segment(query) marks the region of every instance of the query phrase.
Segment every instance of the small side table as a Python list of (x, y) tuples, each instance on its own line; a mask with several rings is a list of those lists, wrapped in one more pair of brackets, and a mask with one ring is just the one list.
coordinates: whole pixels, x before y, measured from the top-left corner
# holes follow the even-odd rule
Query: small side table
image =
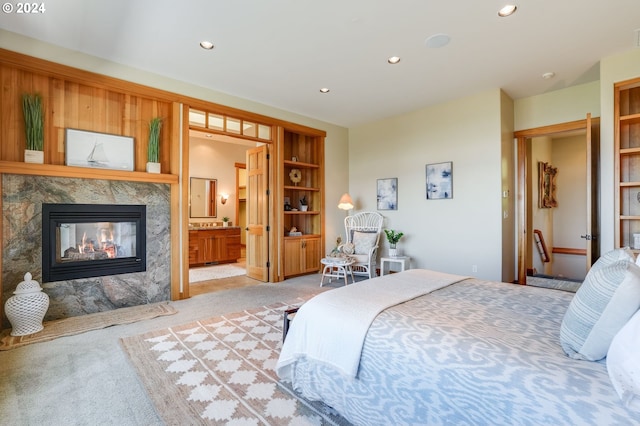
[[(400, 272), (405, 270), (410, 269), (410, 256), (397, 256), (395, 257), (381, 257), (380, 262), (380, 274), (381, 276), (385, 275), (385, 263), (398, 263), (400, 266)], [(390, 265), (388, 265), (388, 273), (390, 270)]]
[(352, 283), (355, 282), (353, 272), (351, 266), (356, 262), (352, 257), (338, 258), (327, 257), (321, 259), (321, 262), (324, 266), (320, 286), (323, 286), (325, 278), (329, 278), (329, 283), (334, 278), (340, 279), (344, 278), (345, 286), (348, 284), (347, 276), (351, 275)]

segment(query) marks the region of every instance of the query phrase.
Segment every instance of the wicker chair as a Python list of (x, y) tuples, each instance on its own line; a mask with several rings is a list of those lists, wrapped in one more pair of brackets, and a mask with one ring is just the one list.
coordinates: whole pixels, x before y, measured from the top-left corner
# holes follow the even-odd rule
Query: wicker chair
[(381, 233), (384, 218), (381, 214), (374, 212), (361, 212), (345, 218), (346, 242), (342, 247), (344, 252), (353, 251), (353, 254), (349, 253), (357, 261), (352, 266), (353, 274), (367, 276), (371, 278), (376, 276), (376, 264), (377, 250)]

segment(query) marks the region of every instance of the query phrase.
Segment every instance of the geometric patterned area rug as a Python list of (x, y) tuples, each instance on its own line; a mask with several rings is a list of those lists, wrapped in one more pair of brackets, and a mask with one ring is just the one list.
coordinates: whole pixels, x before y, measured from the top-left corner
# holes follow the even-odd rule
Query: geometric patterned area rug
[(283, 312), (290, 307), (300, 305), (305, 301), (301, 299), (291, 303), (281, 303), (213, 318), (121, 339), (121, 344), (128, 355), (156, 408), (166, 424), (285, 425), (349, 425), (347, 421), (323, 403), (308, 401), (298, 396), (291, 388), (289, 383), (280, 382), (275, 372), (275, 367), (281, 349)]
[(229, 277), (233, 276), (246, 275), (246, 265), (243, 261), (242, 263), (226, 264), (195, 268), (189, 268), (189, 283), (193, 283)]

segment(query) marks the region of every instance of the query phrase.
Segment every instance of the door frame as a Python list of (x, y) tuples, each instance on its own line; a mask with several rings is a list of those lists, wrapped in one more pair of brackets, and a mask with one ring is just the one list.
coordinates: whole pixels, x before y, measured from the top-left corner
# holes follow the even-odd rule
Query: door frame
[[(599, 128), (600, 117), (592, 118), (588, 113), (586, 119), (518, 131), (514, 132), (514, 138), (516, 142), (517, 162), (516, 166), (517, 192), (516, 204), (517, 216), (517, 283), (526, 285), (527, 260), (530, 239), (527, 231), (529, 187), (527, 185), (527, 148), (532, 138), (546, 136), (553, 136), (572, 131), (585, 130), (587, 139), (591, 135), (591, 140), (586, 140), (587, 146), (597, 147), (599, 143), (593, 144), (594, 140), (599, 142), (599, 137), (595, 138), (592, 129)], [(591, 199), (591, 206), (592, 224), (598, 224), (598, 197)], [(591, 171), (599, 162), (599, 150), (591, 150), (591, 155), (587, 154), (587, 161), (591, 163), (589, 167)], [(587, 262), (592, 263), (599, 255), (598, 250), (590, 250), (586, 251), (593, 256), (587, 256)], [(597, 175), (591, 179), (587, 178), (588, 182), (595, 180), (591, 185), (598, 186)], [(588, 240), (588, 245), (595, 241)], [(593, 233), (597, 235), (597, 228)]]
[[(243, 235), (243, 232), (246, 232), (243, 227), (243, 224), (246, 228), (246, 219), (244, 224), (241, 223), (239, 219), (240, 215), (240, 211), (241, 199), (240, 195), (241, 189), (245, 189), (245, 197), (244, 201), (246, 210), (246, 163), (240, 163), (236, 162), (234, 166), (236, 171), (236, 205), (235, 203), (236, 219), (237, 225), (241, 227), (241, 236)], [(240, 171), (245, 169), (245, 185), (243, 186), (240, 185)], [(246, 240), (241, 237), (241, 246), (246, 246)], [(242, 243), (243, 239), (245, 242), (245, 244)]]

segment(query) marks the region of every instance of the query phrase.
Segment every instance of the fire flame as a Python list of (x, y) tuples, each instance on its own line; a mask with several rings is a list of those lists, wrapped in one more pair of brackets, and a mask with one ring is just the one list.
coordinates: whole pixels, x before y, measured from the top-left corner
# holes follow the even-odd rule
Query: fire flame
[(81, 245), (80, 243), (77, 250), (81, 253), (89, 253), (99, 251), (106, 253), (108, 258), (117, 258), (117, 246), (114, 241), (113, 232), (107, 233), (106, 229), (101, 230), (99, 235), (96, 236), (96, 240), (99, 241), (99, 246), (95, 247), (92, 240), (87, 240), (86, 231), (83, 235)]

